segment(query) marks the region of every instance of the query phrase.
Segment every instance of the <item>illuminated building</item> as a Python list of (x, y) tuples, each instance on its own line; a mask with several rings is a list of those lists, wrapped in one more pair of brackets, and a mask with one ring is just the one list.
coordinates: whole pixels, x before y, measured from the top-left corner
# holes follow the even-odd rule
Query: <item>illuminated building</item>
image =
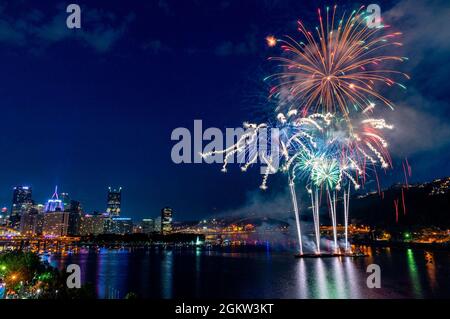
[(82, 236), (93, 235), (97, 235), (102, 234), (105, 232), (106, 222), (107, 218), (104, 216), (100, 214), (96, 213), (92, 214), (87, 214), (81, 217), (80, 222), (79, 230), (78, 234)]
[(161, 232), (161, 216), (158, 216), (154, 221), (154, 232), (159, 232), (157, 233)]
[(68, 193), (61, 193), (60, 197), (59, 197), (61, 200), (65, 211), (70, 211), (70, 206), (71, 202), (70, 197)]
[(64, 208), (63, 203), (61, 199), (59, 199), (57, 191), (57, 187), (56, 185), (55, 190), (51, 198), (48, 200), (44, 210), (46, 212), (54, 212), (58, 211), (60, 212), (64, 211)]
[(115, 217), (120, 216), (121, 210), (121, 187), (117, 190), (110, 187), (109, 187), (108, 191), (107, 202), (107, 209), (106, 211), (110, 216)]
[(19, 230), (22, 235), (31, 236), (37, 236), (42, 234), (43, 228), (44, 214), (40, 213), (36, 207), (34, 207), (29, 211), (23, 214), (20, 221), (20, 226)]
[(11, 212), (9, 221), (12, 228), (18, 228), (20, 221), (21, 215), (25, 213), (30, 209), (33, 204), (32, 197), (32, 191), (31, 187), (25, 186), (17, 186), (13, 188), (13, 196)]
[(172, 218), (173, 212), (171, 208), (167, 207), (166, 207), (161, 210), (161, 233), (164, 234), (170, 234), (172, 231)]
[(142, 228), (142, 232), (146, 234), (149, 234), (155, 231), (155, 221), (152, 219), (143, 219), (141, 223)]
[(143, 233), (143, 229), (141, 224), (135, 224), (133, 225), (133, 229), (132, 233), (135, 234), (139, 234), (137, 233), (141, 234)]
[(70, 236), (74, 236), (78, 235), (80, 230), (81, 216), (82, 209), (81, 208), (80, 202), (74, 200), (70, 200), (69, 204), (64, 206), (66, 207), (65, 211), (69, 213), (69, 217), (68, 234)]
[(69, 212), (54, 211), (56, 212), (49, 212), (44, 214), (43, 227), (43, 236), (54, 236), (56, 237), (61, 236), (67, 236), (67, 234), (69, 223)]
[(117, 217), (113, 218), (110, 218), (107, 220), (106, 233), (112, 234), (116, 234), (120, 235), (129, 234), (133, 233), (133, 224), (131, 218)]
[(9, 219), (8, 209), (5, 207), (3, 207), (0, 212), (0, 226), (4, 226), (8, 223), (7, 222)]
[(49, 199), (46, 205), (44, 210), (46, 213), (59, 212), (63, 212), (67, 213), (68, 217), (68, 224), (67, 229), (65, 234), (70, 236), (74, 236), (78, 235), (80, 226), (81, 214), (81, 206), (79, 202), (74, 200), (71, 200), (68, 193), (61, 193), (61, 196), (59, 196), (57, 191), (57, 187), (55, 187), (55, 191), (51, 199)]

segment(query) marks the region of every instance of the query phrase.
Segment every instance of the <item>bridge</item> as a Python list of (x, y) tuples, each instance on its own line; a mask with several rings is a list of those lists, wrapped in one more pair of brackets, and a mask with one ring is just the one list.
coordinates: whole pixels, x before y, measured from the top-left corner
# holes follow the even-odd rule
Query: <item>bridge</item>
[(4, 248), (11, 247), (21, 248), (26, 247), (33, 247), (38, 248), (44, 247), (44, 249), (47, 247), (60, 247), (71, 246), (77, 243), (81, 239), (78, 237), (58, 237), (36, 236), (31, 236), (21, 235), (19, 231), (8, 227), (0, 226), (0, 247)]

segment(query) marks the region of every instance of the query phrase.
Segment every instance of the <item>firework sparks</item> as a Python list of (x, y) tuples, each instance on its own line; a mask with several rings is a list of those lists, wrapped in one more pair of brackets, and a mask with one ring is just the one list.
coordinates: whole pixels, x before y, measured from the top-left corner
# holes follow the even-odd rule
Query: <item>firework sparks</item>
[(388, 86), (396, 85), (405, 88), (402, 83), (397, 82), (392, 78), (400, 76), (409, 79), (408, 75), (391, 69), (383, 64), (390, 61), (403, 61), (407, 58), (383, 54), (383, 49), (389, 46), (400, 46), (396, 39), (401, 35), (400, 31), (384, 35), (383, 31), (388, 26), (382, 26), (378, 28), (369, 28), (366, 23), (367, 15), (363, 7), (347, 16), (343, 15), (340, 19), (336, 15), (336, 5), (331, 13), (328, 7), (324, 15), (318, 9), (319, 25), (316, 29), (316, 36), (304, 26), (302, 22), (298, 21), (298, 29), (305, 41), (299, 42), (288, 36), (286, 40), (278, 39), (284, 52), (284, 56), (268, 58), (276, 61), (283, 70), (270, 76), (266, 79), (274, 83), (269, 95), (280, 100), (279, 108), (300, 109), (304, 112), (313, 113), (332, 113), (339, 111), (347, 118), (352, 108), (366, 112), (374, 109), (376, 100), (392, 108), (394, 104), (376, 90), (376, 84), (382, 83)]

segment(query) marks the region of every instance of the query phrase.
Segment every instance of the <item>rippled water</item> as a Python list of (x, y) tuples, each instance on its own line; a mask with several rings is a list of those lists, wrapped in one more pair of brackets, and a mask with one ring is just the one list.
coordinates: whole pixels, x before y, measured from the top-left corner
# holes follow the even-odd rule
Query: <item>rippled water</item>
[[(291, 253), (251, 252), (243, 253), (167, 250), (119, 250), (81, 251), (80, 253), (66, 256), (52, 256), (49, 262), (62, 269), (70, 263), (79, 263), (82, 273), (82, 281), (94, 284), (99, 298), (122, 298), (129, 292), (136, 292), (140, 298), (180, 298), (184, 297), (213, 298), (450, 298), (450, 252), (429, 252), (421, 250), (365, 247), (370, 257), (361, 258), (294, 259)], [(368, 274), (366, 265), (377, 263), (381, 268), (381, 289), (368, 289), (366, 282)]]

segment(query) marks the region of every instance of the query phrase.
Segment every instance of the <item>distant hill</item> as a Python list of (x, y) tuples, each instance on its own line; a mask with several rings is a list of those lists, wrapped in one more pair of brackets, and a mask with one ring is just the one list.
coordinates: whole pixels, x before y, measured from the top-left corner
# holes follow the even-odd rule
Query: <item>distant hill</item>
[[(434, 226), (442, 228), (450, 228), (450, 176), (430, 182), (406, 186), (398, 184), (379, 192), (353, 194), (350, 203), (350, 222), (355, 223), (388, 228), (416, 226)], [(295, 225), (294, 215), (292, 211), (284, 211), (285, 207), (280, 207), (282, 214), (278, 211), (273, 214), (256, 212), (249, 212), (242, 216), (223, 216), (216, 221), (223, 226), (233, 224), (245, 225), (252, 224), (256, 226), (267, 225), (278, 227), (283, 227)], [(313, 219), (310, 206), (302, 206), (311, 202), (309, 196), (306, 192), (297, 192), (299, 203), (301, 203), (300, 216), (304, 228), (307, 224), (312, 227)], [(322, 196), (320, 221), (322, 225), (331, 225), (328, 213), (327, 200)], [(343, 224), (343, 213), (342, 192), (339, 192), (337, 200), (337, 209), (338, 223)], [(398, 206), (398, 222), (396, 222), (396, 215), (395, 202)], [(291, 205), (290, 201), (287, 206)]]
[[(431, 182), (407, 186), (403, 185), (395, 185), (388, 189), (384, 190), (381, 194), (375, 193), (354, 196), (351, 201), (350, 206), (350, 218), (356, 222), (366, 224), (387, 227), (398, 225), (399, 226), (427, 226), (450, 227), (450, 177), (438, 179)], [(398, 208), (398, 222), (396, 222), (396, 218), (395, 207), (397, 202)]]

